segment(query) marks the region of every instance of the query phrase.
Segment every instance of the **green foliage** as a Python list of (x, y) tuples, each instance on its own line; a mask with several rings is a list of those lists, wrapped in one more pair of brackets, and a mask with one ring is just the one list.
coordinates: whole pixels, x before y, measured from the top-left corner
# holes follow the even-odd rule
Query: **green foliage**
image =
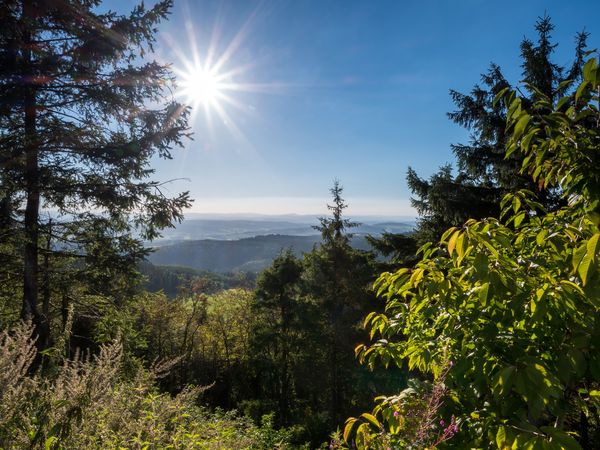
[(410, 234), (400, 234), (385, 232), (380, 237), (366, 236), (368, 242), (374, 250), (385, 257), (386, 261), (381, 264), (382, 271), (386, 271), (400, 267), (411, 266), (417, 261), (416, 252), (418, 248), (417, 241), (414, 235)]
[[(481, 76), (481, 84), (475, 85), (469, 94), (465, 94), (452, 90), (450, 94), (458, 110), (447, 114), (451, 120), (468, 130), (470, 135), (470, 143), (451, 145), (457, 159), (458, 173), (454, 175), (449, 165), (443, 167), (428, 180), (419, 177), (414, 170), (409, 169), (407, 177), (408, 185), (415, 197), (411, 201), (421, 216), (416, 234), (420, 244), (437, 241), (447, 228), (460, 225), (470, 218), (498, 217), (500, 210), (499, 204), (505, 194), (516, 192), (523, 189), (537, 192), (538, 201), (549, 211), (561, 205), (560, 194), (551, 186), (540, 186), (529, 176), (520, 172), (525, 155), (517, 151), (506, 156), (506, 147), (509, 136), (507, 132), (507, 118), (511, 113), (503, 102), (495, 102), (496, 95), (512, 87), (497, 64), (491, 64), (489, 70)], [(581, 76), (588, 33), (583, 32), (576, 35), (575, 56), (571, 67), (562, 67), (551, 61), (556, 45), (551, 42), (551, 33), (554, 28), (548, 16), (544, 16), (536, 22), (537, 43), (525, 38), (521, 43), (521, 59), (524, 107), (528, 107), (539, 100), (541, 95), (553, 104), (570, 90), (571, 81)]]
[(451, 439), (458, 431), (458, 425), (453, 414), (447, 424), (444, 420), (439, 420), (440, 411), (447, 389), (444, 383), (449, 367), (445, 366), (441, 372), (436, 375), (433, 383), (423, 382), (416, 379), (410, 379), (407, 388), (397, 395), (391, 396), (380, 396), (375, 399), (377, 405), (372, 413), (363, 413), (360, 417), (348, 419), (344, 428), (343, 439), (348, 442), (353, 435), (353, 442), (357, 448), (382, 449), (394, 448), (419, 450), (425, 448), (435, 448), (440, 444)]
[(253, 365), (261, 382), (261, 396), (271, 399), (275, 404), (279, 423), (288, 424), (292, 422), (293, 411), (298, 409), (297, 389), (301, 388), (302, 381), (295, 376), (300, 369), (299, 365), (309, 354), (305, 347), (310, 337), (307, 318), (311, 317), (310, 307), (302, 296), (300, 279), (303, 271), (301, 263), (289, 250), (275, 259), (271, 267), (263, 272), (258, 278), (253, 309), (257, 317), (252, 334)]
[(219, 273), (195, 269), (190, 267), (178, 266), (155, 265), (147, 261), (142, 261), (138, 266), (140, 272), (145, 278), (143, 286), (147, 291), (154, 292), (162, 291), (170, 298), (174, 298), (180, 295), (202, 294), (211, 295), (223, 290), (238, 288), (252, 289), (255, 285), (256, 275), (250, 272)]
[[(511, 133), (507, 154), (520, 149), (523, 153), (523, 169), (546, 187), (559, 188), (570, 205), (547, 213), (531, 191), (522, 191), (505, 196), (501, 204), (501, 219), (468, 220), (461, 228), (451, 228), (444, 233), (439, 246), (427, 245), (421, 248), (422, 259), (412, 268), (382, 274), (376, 284), (378, 291), (386, 300), (385, 314), (370, 314), (364, 322), (376, 342), (356, 348), (360, 360), (371, 365), (378, 361), (400, 365), (435, 377), (447, 358), (454, 362), (444, 381), (449, 389), (445, 408), (457, 415), (460, 431), (450, 442), (460, 448), (474, 447), (569, 449), (587, 447), (598, 438), (592, 412), (599, 406), (597, 397), (592, 394), (600, 381), (600, 315), (599, 227), (596, 220), (598, 209), (598, 154), (599, 149), (597, 91), (600, 85), (596, 61), (593, 57), (586, 63), (582, 82), (574, 92), (559, 100), (555, 107), (549, 98), (536, 90), (536, 101), (527, 108), (525, 100), (512, 93), (504, 93)], [(374, 412), (378, 423), (391, 432), (394, 424), (389, 418), (392, 403), (386, 397)], [(371, 429), (380, 428), (367, 419)]]
[(252, 397), (244, 399), (242, 409), (256, 418), (268, 411), (275, 411), (274, 422), (281, 426), (294, 426), (298, 434), (296, 442), (310, 441), (316, 447), (325, 440), (332, 430), (342, 425), (345, 417), (369, 405), (373, 394), (379, 390), (403, 386), (406, 380), (405, 374), (400, 371), (389, 374), (374, 373), (356, 364), (353, 348), (365, 333), (360, 328), (362, 317), (375, 306), (375, 298), (370, 286), (376, 277), (377, 269), (373, 254), (351, 248), (349, 230), (354, 224), (343, 216), (346, 204), (342, 197), (342, 187), (336, 182), (331, 190), (333, 201), (329, 208), (332, 214), (320, 220), (322, 243), (299, 259), (289, 251), (284, 252), (258, 277), (253, 306), (254, 319), (251, 342), (251, 356), (246, 377), (251, 380), (251, 389), (245, 393)]
[[(572, 203), (582, 203), (590, 218), (596, 225), (600, 224), (600, 167), (598, 121), (598, 111), (600, 72), (596, 58), (589, 58), (583, 67), (582, 74), (582, 81), (573, 93), (559, 98), (554, 108), (553, 99), (541, 92), (537, 94), (538, 100), (531, 108), (527, 108), (525, 103), (512, 92), (505, 100), (510, 112), (508, 117), (509, 123), (513, 128), (513, 135), (506, 152), (510, 154), (519, 150), (524, 156), (523, 171), (531, 175), (536, 183), (544, 187), (559, 184)], [(564, 86), (571, 86), (573, 82), (566, 82)]]
[(51, 344), (49, 338), (58, 303), (75, 297), (70, 287), (84, 285), (90, 294), (103, 295), (118, 302), (127, 297), (133, 284), (136, 263), (149, 253), (141, 240), (157, 238), (160, 230), (182, 219), (182, 210), (191, 204), (188, 192), (171, 197), (165, 194), (162, 183), (151, 179), (154, 171), (149, 164), (153, 157), (169, 159), (173, 147), (181, 146), (189, 133), (187, 126), (188, 109), (174, 101), (172, 94), (173, 79), (168, 66), (146, 58), (152, 51), (158, 24), (167, 17), (172, 5), (170, 0), (158, 1), (150, 9), (139, 3), (128, 15), (101, 11), (100, 1), (70, 1), (61, 3), (13, 0), (0, 3), (0, 25), (4, 31), (0, 36), (0, 201), (2, 207), (0, 238), (6, 260), (0, 267), (3, 281), (10, 278), (14, 292), (22, 295), (3, 298), (5, 302), (21, 301), (21, 317), (32, 319), (39, 335), (38, 346), (44, 348)]
[(357, 388), (361, 381), (361, 371), (356, 369), (351, 350), (353, 344), (360, 339), (361, 333), (359, 326), (361, 319), (375, 304), (375, 299), (369, 287), (374, 278), (375, 271), (374, 258), (371, 253), (353, 249), (348, 242), (351, 235), (344, 231), (357, 225), (343, 217), (343, 211), (347, 206), (342, 196), (342, 188), (336, 180), (331, 191), (334, 203), (327, 206), (333, 213), (331, 218), (323, 218), (319, 227), (323, 238), (322, 245), (304, 257), (304, 274), (306, 294), (309, 300), (315, 304), (320, 326), (316, 343), (318, 347), (315, 356), (320, 363), (319, 371), (321, 379), (325, 381), (325, 387), (320, 391), (325, 401), (325, 410), (329, 415), (330, 426), (337, 426), (343, 419), (343, 412), (351, 409), (354, 404), (363, 403), (364, 397)]
[(101, 313), (94, 330), (96, 342), (110, 342), (119, 336), (123, 342), (127, 367), (136, 367), (141, 363), (148, 365), (157, 360), (178, 359), (178, 364), (159, 384), (168, 391), (175, 392), (189, 384), (213, 385), (205, 394), (205, 399), (213, 405), (228, 408), (234, 407), (243, 395), (247, 395), (248, 373), (248, 362), (250, 355), (250, 334), (255, 319), (252, 310), (252, 292), (241, 289), (231, 289), (208, 296), (201, 294), (168, 299), (163, 293), (141, 293), (121, 309), (110, 305)]
[(28, 376), (27, 372), (35, 356), (36, 351), (31, 336), (31, 327), (21, 324), (9, 332), (1, 333), (0, 339), (0, 446), (6, 450), (27, 448), (34, 449), (132, 449), (288, 449), (289, 432), (273, 430), (271, 418), (266, 417), (259, 428), (246, 419), (231, 412), (218, 411), (211, 413), (195, 404), (195, 399), (205, 388), (188, 387), (173, 397), (158, 392), (153, 384), (157, 376), (161, 376), (169, 365), (158, 365), (152, 372), (141, 370), (130, 380), (123, 380), (119, 374), (122, 358), (122, 346), (116, 342), (102, 347), (95, 358), (79, 358), (63, 361), (60, 370), (54, 378), (42, 378), (38, 375)]

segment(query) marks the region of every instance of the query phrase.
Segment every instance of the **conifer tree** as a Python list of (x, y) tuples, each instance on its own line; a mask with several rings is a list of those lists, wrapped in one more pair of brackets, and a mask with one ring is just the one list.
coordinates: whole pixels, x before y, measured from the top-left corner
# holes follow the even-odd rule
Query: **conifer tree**
[(289, 425), (292, 418), (291, 412), (297, 401), (296, 386), (303, 381), (297, 378), (299, 360), (307, 360), (307, 336), (309, 327), (310, 309), (302, 297), (301, 277), (303, 270), (301, 261), (294, 256), (290, 249), (277, 257), (269, 268), (262, 272), (257, 281), (253, 310), (262, 320), (257, 321), (253, 334), (253, 348), (256, 353), (256, 364), (260, 377), (264, 396), (276, 402), (278, 420), (280, 424)]
[(375, 273), (373, 253), (354, 249), (350, 244), (352, 235), (347, 230), (360, 225), (344, 217), (344, 210), (348, 207), (342, 196), (343, 188), (336, 179), (333, 186), (330, 190), (333, 202), (328, 208), (332, 212), (331, 217), (320, 218), (320, 225), (315, 228), (321, 232), (322, 242), (320, 246), (305, 256), (305, 274), (308, 294), (317, 305), (322, 315), (322, 334), (323, 364), (327, 381), (323, 394), (332, 426), (338, 424), (342, 418), (343, 413), (356, 404), (356, 392), (354, 387), (358, 373), (352, 349), (359, 339), (360, 334), (359, 325), (363, 317), (374, 306), (374, 295), (370, 289)]
[[(156, 237), (160, 229), (181, 219), (181, 210), (191, 203), (187, 192), (170, 198), (164, 194), (161, 183), (149, 179), (154, 171), (149, 165), (151, 157), (171, 158), (171, 147), (180, 145), (187, 134), (187, 109), (172, 100), (168, 88), (173, 79), (167, 66), (145, 58), (152, 49), (157, 24), (168, 15), (173, 1), (164, 0), (147, 9), (142, 2), (126, 15), (111, 11), (101, 12), (101, 0), (7, 0), (0, 4), (0, 130), (0, 190), (3, 228), (0, 233), (4, 237), (10, 222), (11, 234), (19, 237), (18, 247), (11, 252), (12, 267), (18, 267), (22, 288), (22, 317), (34, 320), (42, 347), (48, 335), (48, 318), (41, 313), (39, 305), (41, 270), (39, 261), (44, 252), (51, 252), (53, 258), (78, 259), (77, 268), (90, 268), (86, 275), (95, 277), (97, 288), (110, 286), (110, 276), (129, 268), (147, 252), (132, 232), (144, 240)], [(54, 224), (51, 229), (46, 226), (43, 211), (48, 211)]]
[[(452, 144), (452, 149), (457, 158), (458, 174), (453, 176), (451, 166), (443, 167), (427, 181), (410, 168), (406, 180), (415, 197), (412, 201), (421, 218), (417, 231), (417, 237), (420, 242), (437, 240), (448, 227), (460, 225), (470, 218), (478, 219), (498, 215), (500, 201), (506, 193), (526, 189), (536, 192), (542, 204), (549, 210), (556, 209), (560, 196), (555, 192), (541, 188), (526, 174), (520, 174), (524, 155), (517, 152), (505, 158), (507, 108), (500, 102), (494, 103), (494, 98), (505, 89), (511, 86), (498, 65), (492, 63), (489, 70), (481, 76), (481, 84), (475, 86), (468, 95), (454, 90), (449, 91), (457, 109), (447, 115), (450, 119), (470, 131), (471, 137), (469, 144)], [(522, 79), (527, 104), (534, 102), (542, 95), (546, 96), (554, 103), (565, 94), (568, 84), (564, 81), (576, 79), (580, 76), (588, 35), (585, 31), (576, 35), (575, 59), (570, 67), (562, 67), (552, 62), (552, 56), (557, 44), (552, 43), (551, 33), (554, 28), (549, 17), (545, 16), (538, 20), (535, 27), (538, 37), (536, 43), (526, 38), (521, 43), (521, 57)]]

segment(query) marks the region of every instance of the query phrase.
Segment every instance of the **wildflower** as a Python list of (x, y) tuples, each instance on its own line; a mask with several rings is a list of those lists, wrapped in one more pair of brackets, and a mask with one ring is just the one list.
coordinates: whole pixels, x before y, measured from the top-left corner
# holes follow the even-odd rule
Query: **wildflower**
[(442, 418), (442, 420), (439, 421), (441, 422), (439, 422), (441, 427), (445, 427), (445, 422)]
[(393, 415), (395, 416), (393, 417), (398, 417), (399, 416), (399, 412), (398, 411), (394, 411)]

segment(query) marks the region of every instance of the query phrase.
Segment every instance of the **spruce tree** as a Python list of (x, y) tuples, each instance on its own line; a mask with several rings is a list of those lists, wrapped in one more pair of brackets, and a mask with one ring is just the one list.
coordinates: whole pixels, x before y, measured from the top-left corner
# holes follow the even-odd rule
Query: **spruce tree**
[[(111, 11), (101, 12), (101, 0), (5, 0), (0, 5), (0, 135), (1, 196), (3, 245), (11, 244), (5, 235), (19, 236), (8, 267), (17, 268), (22, 288), (21, 317), (34, 320), (42, 347), (48, 336), (48, 319), (40, 311), (41, 273), (40, 260), (43, 254), (50, 253), (52, 258), (77, 259), (76, 268), (87, 267), (86, 277), (94, 277), (98, 289), (110, 287), (111, 276), (128, 269), (146, 253), (140, 240), (156, 238), (160, 229), (182, 218), (181, 211), (191, 203), (187, 192), (170, 199), (163, 191), (161, 183), (149, 179), (154, 171), (149, 165), (151, 157), (171, 158), (171, 147), (180, 145), (187, 134), (187, 109), (172, 100), (168, 87), (173, 80), (168, 66), (145, 58), (152, 50), (157, 24), (168, 16), (172, 0), (161, 0), (148, 10), (142, 2), (126, 15)], [(54, 226), (47, 227), (48, 217), (52, 217)]]
[(322, 365), (327, 383), (322, 391), (331, 426), (338, 426), (345, 413), (362, 400), (362, 395), (356, 389), (360, 375), (354, 356), (353, 349), (362, 336), (360, 324), (366, 313), (372, 309), (376, 301), (371, 286), (375, 276), (375, 261), (372, 253), (355, 249), (350, 246), (352, 235), (348, 230), (359, 225), (343, 216), (347, 205), (342, 196), (343, 188), (337, 179), (330, 190), (333, 202), (328, 208), (331, 212), (331, 217), (320, 218), (320, 225), (315, 228), (321, 232), (322, 240), (320, 246), (304, 256), (306, 287), (309, 297), (314, 301), (322, 315), (320, 326), (322, 330)]
[[(526, 189), (536, 192), (542, 204), (549, 210), (556, 209), (560, 196), (555, 192), (543, 189), (531, 179), (529, 175), (520, 173), (523, 161), (523, 154), (516, 152), (505, 158), (507, 108), (502, 102), (493, 102), (496, 96), (511, 85), (498, 65), (492, 63), (489, 70), (481, 76), (481, 84), (476, 85), (468, 95), (454, 90), (449, 91), (457, 109), (447, 115), (451, 120), (467, 129), (471, 134), (470, 143), (451, 145), (457, 159), (458, 173), (453, 175), (451, 166), (444, 166), (428, 180), (422, 178), (412, 169), (408, 170), (407, 182), (414, 196), (411, 202), (421, 216), (416, 235), (420, 242), (437, 240), (448, 227), (461, 225), (469, 218), (477, 219), (498, 215), (500, 201), (506, 193)], [(552, 55), (557, 45), (552, 42), (551, 33), (554, 28), (549, 17), (545, 16), (537, 21), (535, 28), (538, 37), (536, 43), (525, 38), (520, 45), (522, 76), (525, 102), (529, 105), (543, 95), (547, 97), (554, 103), (563, 96), (568, 88), (567, 80), (574, 80), (580, 77), (588, 34), (584, 32), (577, 34), (574, 60), (570, 67), (562, 67), (552, 62)]]
[(256, 321), (252, 337), (252, 345), (255, 355), (254, 367), (261, 382), (259, 387), (261, 396), (274, 402), (273, 407), (276, 407), (278, 423), (284, 425), (292, 424), (292, 412), (297, 403), (297, 386), (307, 382), (298, 378), (299, 362), (308, 359), (307, 338), (309, 333), (310, 306), (303, 300), (301, 279), (303, 271), (302, 262), (295, 257), (290, 249), (283, 252), (275, 259), (270, 267), (260, 274), (257, 281), (253, 311), (260, 319)]

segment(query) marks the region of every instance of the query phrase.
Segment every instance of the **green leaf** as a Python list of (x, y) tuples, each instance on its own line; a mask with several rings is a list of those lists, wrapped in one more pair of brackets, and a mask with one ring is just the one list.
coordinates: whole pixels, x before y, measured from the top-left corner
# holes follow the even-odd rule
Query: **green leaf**
[(575, 100), (578, 101), (581, 96), (588, 85), (590, 83), (587, 81), (585, 81), (581, 83), (577, 89), (575, 97)]
[(520, 139), (524, 132), (531, 119), (531, 118), (528, 114), (524, 113), (519, 119), (515, 127), (513, 135), (513, 139), (516, 140)]
[(458, 229), (455, 227), (451, 227), (444, 232), (440, 240), (441, 242), (445, 242), (452, 233)]
[(464, 252), (464, 233), (460, 233), (457, 238), (456, 243), (456, 250), (459, 257), (460, 258), (463, 256)]
[(505, 95), (510, 88), (508, 87), (506, 87), (499, 91), (494, 98), (491, 106), (495, 108), (497, 104)]
[(543, 229), (537, 234), (536, 239), (536, 243), (539, 245), (543, 245), (545, 242), (546, 238), (548, 234), (548, 230), (547, 229)]
[(349, 442), (349, 438), (354, 426), (357, 421), (357, 419), (353, 418), (349, 418), (346, 422), (345, 429), (344, 427), (343, 435), (344, 441)]
[(596, 67), (596, 59), (594, 58), (590, 58), (585, 64), (582, 70), (583, 80), (587, 81), (588, 82), (595, 83)]
[(570, 96), (566, 96), (564, 97), (563, 97), (558, 101), (556, 106), (556, 110), (560, 110), (563, 106), (567, 104), (571, 101), (571, 97)]
[(498, 372), (494, 378), (492, 385), (494, 395), (498, 397), (502, 396), (508, 393), (512, 385), (512, 381), (515, 370), (515, 366), (508, 366)]
[(359, 416), (377, 428), (381, 428), (381, 425), (377, 419), (371, 414), (367, 413), (364, 413)]
[(489, 283), (485, 283), (480, 287), (479, 292), (479, 298), (481, 302), (485, 305), (487, 302), (488, 293), (489, 289)]
[(578, 274), (579, 274), (583, 284), (585, 286), (589, 277), (590, 273), (592, 270), (593, 254), (586, 252), (579, 265), (578, 270)]
[(583, 258), (587, 251), (586, 244), (582, 245), (577, 249), (573, 252), (573, 270), (576, 272)]
[(525, 218), (526, 216), (526, 212), (524, 211), (520, 211), (514, 218), (514, 223), (515, 227), (519, 227)]
[(449, 240), (448, 243), (448, 251), (450, 256), (451, 256), (455, 248), (458, 236), (461, 234), (460, 230), (456, 230), (452, 235)]
[(586, 246), (587, 250), (587, 253), (591, 254), (594, 258), (595, 260), (595, 255), (596, 255), (600, 247), (599, 241), (600, 237), (600, 233), (596, 233), (589, 239)]
[(496, 435), (496, 442), (499, 449), (501, 449), (505, 448), (505, 446), (509, 445), (509, 441), (508, 443), (507, 438), (506, 430), (504, 426), (500, 426)]
[(536, 127), (529, 131), (526, 136), (522, 139), (521, 144), (521, 148), (525, 153), (529, 148), (530, 144), (532, 140), (537, 134), (540, 130), (540, 129)]
[(51, 450), (54, 446), (54, 445), (58, 438), (55, 436), (50, 436), (45, 442), (45, 446), (44, 444), (45, 450)]
[(563, 446), (567, 450), (583, 450), (579, 443), (571, 436), (564, 431), (553, 427), (546, 426), (544, 427), (540, 427), (540, 430), (547, 434), (551, 437), (553, 441)]
[(513, 210), (515, 213), (520, 209), (521, 205), (521, 200), (518, 196), (514, 196), (512, 202), (512, 206)]

